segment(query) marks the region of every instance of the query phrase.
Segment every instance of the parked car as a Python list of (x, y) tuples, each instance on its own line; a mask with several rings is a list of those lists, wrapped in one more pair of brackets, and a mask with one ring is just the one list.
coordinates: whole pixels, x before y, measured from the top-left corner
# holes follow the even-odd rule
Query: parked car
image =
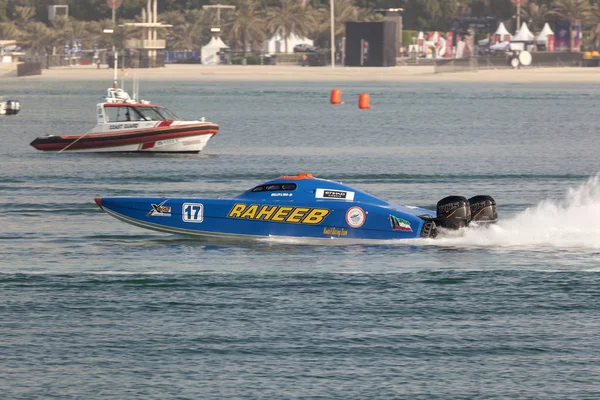
[(298, 53), (315, 52), (319, 50), (318, 47), (313, 46), (308, 44), (299, 44), (293, 47), (293, 49), (294, 53)]

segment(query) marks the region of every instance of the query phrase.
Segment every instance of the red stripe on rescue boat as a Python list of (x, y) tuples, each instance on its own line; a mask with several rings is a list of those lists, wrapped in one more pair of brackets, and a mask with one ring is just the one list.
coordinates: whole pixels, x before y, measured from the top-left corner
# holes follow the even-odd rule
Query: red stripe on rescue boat
[(171, 120), (165, 120), (161, 121), (158, 125), (158, 127), (162, 127), (169, 126), (174, 122)]
[(102, 198), (97, 197), (97, 198), (94, 199), (94, 200), (99, 207), (102, 208)]
[(141, 147), (141, 151), (142, 150), (150, 149), (154, 147), (156, 142), (150, 142), (146, 143), (143, 143)]

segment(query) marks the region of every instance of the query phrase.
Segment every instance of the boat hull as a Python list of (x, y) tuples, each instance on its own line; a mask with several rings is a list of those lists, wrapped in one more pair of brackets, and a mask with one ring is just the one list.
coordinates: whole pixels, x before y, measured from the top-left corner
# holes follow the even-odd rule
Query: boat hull
[[(114, 197), (95, 199), (96, 203), (108, 214), (124, 222), (140, 227), (157, 231), (201, 237), (228, 238), (283, 238), (361, 240), (390, 240), (419, 238), (424, 221), (416, 215), (408, 214), (395, 208), (353, 202), (317, 201), (301, 205), (297, 203), (286, 201), (271, 201), (267, 203), (260, 203), (239, 199), (163, 198), (148, 198)], [(392, 221), (402, 221), (400, 229), (398, 224)]]
[(31, 146), (41, 151), (60, 152), (119, 152), (164, 153), (198, 153), (206, 146), (208, 142), (218, 131), (218, 126), (210, 123), (202, 123), (192, 125), (161, 127), (149, 129), (137, 129), (115, 132), (92, 133), (80, 135), (44, 136), (38, 138), (31, 142)]

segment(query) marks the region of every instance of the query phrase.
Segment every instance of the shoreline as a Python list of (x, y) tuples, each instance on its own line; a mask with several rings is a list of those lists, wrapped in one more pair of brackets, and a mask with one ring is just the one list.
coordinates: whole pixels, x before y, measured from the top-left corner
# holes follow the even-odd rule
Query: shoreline
[[(564, 67), (483, 70), (473, 71), (435, 73), (433, 66), (360, 67), (308, 67), (279, 65), (247, 66), (230, 65), (222, 66), (205, 66), (197, 64), (170, 64), (163, 68), (133, 70), (129, 69), (124, 70), (126, 79), (133, 77), (134, 71), (138, 71), (139, 79), (145, 81), (201, 81), (213, 82), (226, 81), (301, 82), (462, 82), (517, 83), (600, 83), (600, 68)], [(67, 81), (113, 81), (113, 69), (104, 65), (99, 69), (95, 66), (59, 67), (43, 70), (41, 75), (20, 77), (10, 76), (0, 76), (0, 81)], [(118, 71), (121, 78), (122, 71)]]

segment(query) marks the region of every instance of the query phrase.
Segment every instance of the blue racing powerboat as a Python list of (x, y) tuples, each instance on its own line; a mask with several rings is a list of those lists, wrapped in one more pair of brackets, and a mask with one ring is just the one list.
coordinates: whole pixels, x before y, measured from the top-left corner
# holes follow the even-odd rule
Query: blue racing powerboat
[(301, 174), (293, 176), (283, 176), (259, 185), (231, 199), (187, 198), (156, 198), (122, 197), (96, 198), (95, 202), (107, 213), (120, 220), (140, 227), (169, 233), (222, 238), (263, 238), (267, 237), (317, 239), (388, 240), (436, 237), (440, 229), (460, 229), (474, 222), (494, 222), (497, 218), (496, 202), (489, 196), (476, 196), (470, 199), (460, 196), (449, 196), (438, 202), (436, 211), (410, 206), (389, 203), (374, 196), (341, 183), (316, 178), (309, 174)]

